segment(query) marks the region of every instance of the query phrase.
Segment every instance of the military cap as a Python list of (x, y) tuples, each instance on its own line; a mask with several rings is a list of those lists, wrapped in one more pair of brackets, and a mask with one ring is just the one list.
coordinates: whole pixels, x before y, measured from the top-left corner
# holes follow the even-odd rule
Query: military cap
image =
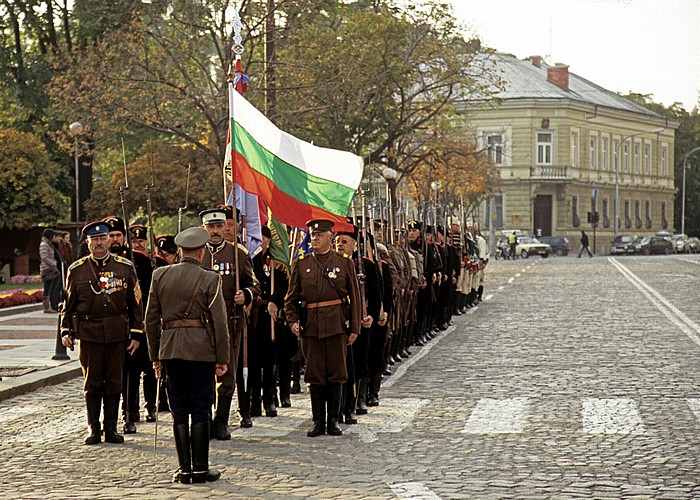
[(466, 225), (467, 228), (473, 228), (474, 226), (474, 224), (472, 220), (467, 220)]
[(432, 225), (428, 225), (427, 227), (426, 225), (425, 233), (428, 234), (433, 234), (434, 232), (434, 227)]
[(82, 230), (82, 234), (87, 237), (90, 237), (100, 235), (105, 235), (109, 234), (110, 229), (108, 225), (102, 221), (96, 221), (86, 225)]
[(188, 250), (195, 250), (204, 247), (209, 240), (209, 233), (205, 228), (199, 227), (191, 227), (179, 233), (174, 239), (174, 243), (181, 248)]
[(408, 223), (408, 228), (411, 229), (422, 230), (422, 223), (416, 220), (410, 220)]
[(384, 227), (388, 227), (388, 221), (385, 219), (374, 219), (373, 221), (374, 227), (378, 228), (384, 226)]
[(272, 234), (270, 228), (267, 226), (263, 225), (262, 227), (261, 225), (261, 230), (262, 236), (264, 236), (271, 239), (272, 238)]
[(442, 234), (444, 235), (445, 233), (444, 227), (441, 225), (437, 225), (437, 233)]
[(333, 221), (325, 219), (314, 219), (307, 221), (306, 226), (312, 234), (316, 233), (325, 232), (331, 232), (334, 225)]
[(343, 230), (337, 232), (335, 236), (345, 235), (349, 236), (356, 241), (358, 240), (358, 235), (359, 229), (353, 222), (353, 218), (348, 217), (348, 226), (352, 226), (352, 230), (349, 230), (347, 227)]
[(109, 216), (104, 218), (102, 222), (104, 222), (109, 228), (109, 232), (118, 231), (125, 235), (126, 235), (126, 226), (124, 221), (122, 218), (115, 216)]
[(156, 245), (162, 250), (171, 254), (177, 253), (177, 246), (174, 240), (174, 236), (167, 234), (165, 235), (161, 235), (157, 237), (156, 241)]
[(225, 210), (220, 208), (212, 208), (200, 212), (199, 215), (203, 224), (225, 223), (227, 219), (227, 215)]
[(144, 226), (140, 224), (132, 224), (129, 228), (132, 238), (137, 239), (144, 240), (148, 239), (148, 229)]

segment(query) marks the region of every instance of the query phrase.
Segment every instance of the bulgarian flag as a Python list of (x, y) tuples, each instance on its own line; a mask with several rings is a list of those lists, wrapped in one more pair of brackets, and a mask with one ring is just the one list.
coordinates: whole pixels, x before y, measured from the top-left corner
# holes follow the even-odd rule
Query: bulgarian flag
[(281, 223), (296, 227), (305, 227), (307, 220), (321, 218), (335, 221), (337, 229), (346, 229), (348, 208), (362, 178), (363, 168), (362, 158), (351, 153), (314, 146), (280, 130), (236, 91), (230, 97), (230, 126), (232, 138), (231, 146), (235, 181), (247, 192), (257, 194)]

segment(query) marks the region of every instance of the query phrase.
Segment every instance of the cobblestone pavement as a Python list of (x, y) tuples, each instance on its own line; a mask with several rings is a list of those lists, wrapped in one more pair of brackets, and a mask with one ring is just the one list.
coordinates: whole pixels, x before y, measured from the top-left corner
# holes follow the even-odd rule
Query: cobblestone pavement
[(236, 429), (230, 442), (211, 441), (210, 462), (224, 473), (219, 481), (205, 485), (175, 485), (169, 482), (176, 461), (168, 414), (160, 413), (157, 453), (153, 448), (153, 424), (141, 423), (124, 445), (83, 446), (86, 427), (79, 379), (0, 402), (0, 496), (11, 498), (195, 498), (222, 495), (227, 498), (375, 498), (379, 499), (538, 498), (700, 498), (700, 313), (697, 302), (700, 256), (620, 258), (558, 258), (492, 262), (487, 272), (486, 301), (468, 314), (455, 318), (453, 326), (398, 366), (383, 386), (381, 404), (340, 437), (307, 438), (305, 433), (310, 424), (308, 394), (294, 395), (292, 409), (281, 409), (279, 418), (256, 418), (253, 429)]

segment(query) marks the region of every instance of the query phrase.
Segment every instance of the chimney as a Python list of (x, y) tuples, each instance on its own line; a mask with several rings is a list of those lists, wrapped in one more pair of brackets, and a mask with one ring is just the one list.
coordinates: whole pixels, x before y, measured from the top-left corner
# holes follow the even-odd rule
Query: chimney
[(547, 80), (551, 83), (559, 87), (564, 90), (569, 91), (569, 77), (568, 66), (563, 64), (557, 63), (555, 66), (547, 68)]
[(534, 55), (529, 57), (533, 65), (539, 68), (540, 67), (541, 67), (543, 61), (543, 57), (538, 55)]

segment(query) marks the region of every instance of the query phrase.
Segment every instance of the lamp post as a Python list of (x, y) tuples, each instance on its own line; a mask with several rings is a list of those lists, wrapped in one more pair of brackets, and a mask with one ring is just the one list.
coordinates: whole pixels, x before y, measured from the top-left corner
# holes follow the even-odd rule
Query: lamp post
[(620, 149), (621, 145), (631, 138), (645, 134), (657, 134), (663, 131), (664, 127), (660, 127), (646, 131), (642, 131), (627, 135), (621, 139), (616, 148), (615, 167), (615, 185), (614, 208), (615, 219), (614, 222), (614, 239), (616, 239), (618, 235), (620, 222), (619, 209), (619, 175)]
[(698, 151), (700, 151), (700, 145), (690, 151), (684, 155), (683, 166), (682, 196), (682, 207), (681, 230), (681, 234), (685, 234), (685, 212), (686, 190), (686, 166), (689, 156)]
[(76, 235), (76, 251), (79, 247), (80, 237), (79, 216), (80, 204), (79, 175), (79, 151), (78, 136), (82, 134), (83, 130), (83, 125), (77, 121), (70, 124), (69, 128), (69, 132), (74, 138), (75, 173), (75, 213)]

